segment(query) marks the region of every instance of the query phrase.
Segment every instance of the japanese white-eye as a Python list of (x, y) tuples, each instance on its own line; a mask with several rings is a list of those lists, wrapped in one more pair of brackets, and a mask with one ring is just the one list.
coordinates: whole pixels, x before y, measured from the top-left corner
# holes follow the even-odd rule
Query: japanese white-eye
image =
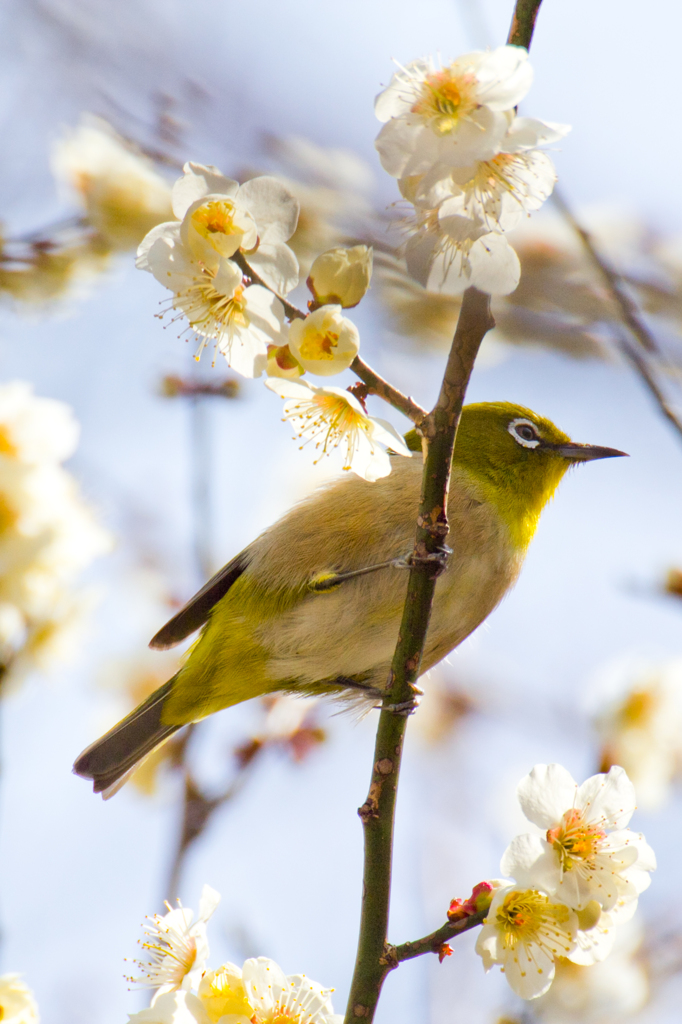
[[(298, 504), (216, 574), (152, 639), (150, 647), (170, 648), (202, 626), (202, 632), (179, 672), (77, 759), (73, 771), (94, 781), (94, 790), (111, 796), (141, 759), (181, 727), (236, 703), (275, 691), (331, 695), (370, 706), (376, 704), (386, 686), (405, 599), (408, 574), (399, 567), (413, 546), (421, 484), (422, 460), (416, 453), (411, 459), (396, 458), (391, 474), (373, 483), (348, 475), (329, 484)], [(456, 440), (448, 504), (449, 533), (446, 542), (453, 552), (438, 582), (421, 669), (428, 670), (465, 639), (488, 616), (515, 582), (542, 510), (571, 464), (624, 455), (615, 449), (576, 444), (548, 420), (523, 407), (504, 402), (467, 405), (463, 411)], [(422, 450), (414, 430), (406, 438), (411, 449)]]

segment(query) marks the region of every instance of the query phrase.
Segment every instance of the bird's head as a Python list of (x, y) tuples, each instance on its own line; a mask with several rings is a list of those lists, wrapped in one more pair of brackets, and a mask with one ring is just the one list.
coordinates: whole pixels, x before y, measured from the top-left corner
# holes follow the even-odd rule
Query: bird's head
[(516, 544), (524, 548), (531, 538), (543, 507), (551, 497), (567, 469), (579, 463), (601, 459), (622, 456), (626, 453), (611, 448), (575, 443), (549, 420), (524, 407), (505, 402), (471, 404), (464, 407), (457, 435), (453, 464), (474, 476), (489, 502), (493, 503), (509, 527)]

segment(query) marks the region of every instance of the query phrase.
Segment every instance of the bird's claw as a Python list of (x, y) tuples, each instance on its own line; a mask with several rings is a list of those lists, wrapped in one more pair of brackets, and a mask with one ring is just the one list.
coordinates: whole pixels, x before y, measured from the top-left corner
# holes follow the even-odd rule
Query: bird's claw
[(413, 714), (417, 709), (419, 705), (422, 693), (420, 692), (409, 699), (399, 703), (382, 705), (383, 710), (391, 711), (394, 714), (407, 717)]
[(453, 552), (451, 548), (446, 545), (442, 545), (440, 550), (432, 553), (418, 554), (413, 551), (404, 557), (393, 560), (392, 564), (394, 568), (409, 569), (417, 567), (424, 567), (429, 569), (434, 576), (438, 576), (445, 571), (449, 557)]

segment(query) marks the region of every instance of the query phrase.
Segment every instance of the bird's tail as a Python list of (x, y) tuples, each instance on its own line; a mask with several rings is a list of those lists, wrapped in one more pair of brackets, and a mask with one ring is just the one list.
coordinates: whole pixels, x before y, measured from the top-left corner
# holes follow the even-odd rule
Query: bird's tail
[(162, 723), (162, 711), (165, 699), (170, 692), (176, 677), (173, 677), (107, 733), (84, 750), (75, 761), (73, 770), (76, 775), (93, 780), (94, 793), (101, 792), (105, 800), (114, 795), (141, 761), (179, 729), (180, 725), (167, 725)]

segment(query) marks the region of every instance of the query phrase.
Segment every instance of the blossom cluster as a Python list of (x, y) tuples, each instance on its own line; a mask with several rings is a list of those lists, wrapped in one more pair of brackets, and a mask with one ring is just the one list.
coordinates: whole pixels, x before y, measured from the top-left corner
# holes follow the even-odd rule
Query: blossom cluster
[(531, 87), (532, 73), (526, 48), (506, 45), (488, 52), (477, 51), (462, 56), (446, 66), (437, 66), (432, 59), (419, 59), (401, 67), (375, 101), (375, 113), (384, 124), (375, 142), (384, 170), (397, 179), (402, 196), (413, 208), (411, 229), (405, 247), (406, 264), (412, 277), (430, 290), (457, 295), (470, 286), (494, 295), (507, 295), (517, 287), (521, 270), (518, 257), (505, 236), (527, 214), (539, 208), (552, 191), (556, 177), (551, 159), (541, 147), (560, 140), (570, 128), (517, 115), (516, 108)]
[[(236, 371), (248, 378), (268, 374), (267, 385), (286, 400), (284, 413), (305, 443), (312, 442), (320, 456), (340, 447), (345, 453), (344, 466), (371, 481), (390, 473), (389, 451), (409, 457), (409, 450), (391, 425), (368, 415), (362, 399), (343, 389), (313, 385), (298, 379), (306, 373), (328, 378), (352, 366), (359, 352), (359, 331), (343, 310), (357, 306), (370, 286), (373, 252), (365, 245), (336, 247), (316, 256), (306, 282), (312, 295), (305, 314), (286, 299), (299, 283), (299, 264), (289, 243), (297, 228), (300, 204), (284, 183), (266, 174), (240, 183), (223, 175), (217, 168), (189, 162), (170, 196), (175, 220), (156, 225), (138, 247), (137, 263), (173, 293), (168, 306), (199, 340), (196, 359), (210, 340)], [(470, 52), (443, 68), (428, 60), (416, 60), (400, 70), (376, 100), (375, 111), (384, 124), (376, 143), (384, 170), (397, 178), (402, 195), (414, 208), (414, 224), (405, 248), (406, 266), (414, 279), (431, 288), (456, 295), (472, 285), (492, 294), (509, 294), (519, 283), (520, 263), (504, 234), (548, 197), (556, 180), (551, 160), (540, 147), (559, 140), (568, 128), (516, 115), (516, 107), (530, 87), (532, 76), (526, 48), (506, 45), (491, 52)]]
[(34, 396), (29, 383), (15, 382), (0, 386), (0, 594), (0, 663), (4, 685), (36, 665), (44, 667), (67, 652), (84, 610), (84, 600), (73, 594), (74, 579), (95, 557), (109, 549), (110, 538), (97, 523), (79, 495), (74, 479), (60, 464), (75, 450), (79, 430), (70, 409), (61, 402)]
[(141, 974), (130, 982), (156, 988), (150, 1007), (128, 1017), (131, 1024), (228, 1024), (341, 1024), (343, 1017), (334, 1013), (331, 998), (332, 992), (301, 974), (287, 976), (275, 962), (263, 957), (247, 959), (241, 968), (228, 962), (211, 971), (207, 967), (209, 952), (206, 926), (221, 897), (209, 886), (204, 886), (196, 921), (192, 911), (180, 905), (163, 916), (155, 915), (149, 919), (145, 938), (141, 944), (148, 954), (148, 960), (136, 962)]
[(524, 814), (538, 831), (517, 836), (504, 853), (500, 870), (514, 881), (496, 883), (496, 890), (476, 945), (486, 971), (499, 964), (513, 990), (524, 999), (534, 999), (547, 991), (554, 980), (557, 962), (567, 961), (584, 967), (604, 960), (613, 947), (617, 927), (630, 919), (636, 910), (639, 894), (650, 885), (650, 872), (655, 869), (655, 856), (642, 835), (626, 828), (635, 808), (635, 789), (622, 768), (614, 767), (606, 774), (594, 775), (579, 787), (564, 767), (539, 764), (520, 782), (517, 793)]
[(284, 418), (294, 423), (299, 437), (312, 441), (321, 456), (344, 444), (344, 465), (371, 481), (391, 471), (387, 448), (405, 456), (410, 454), (402, 438), (388, 422), (370, 417), (356, 397), (342, 389), (316, 386), (297, 379), (307, 372), (326, 378), (348, 369), (359, 352), (359, 333), (352, 321), (343, 315), (343, 309), (357, 305), (367, 291), (371, 279), (372, 253), (368, 246), (338, 247), (320, 255), (312, 264), (307, 283), (312, 295), (307, 316), (289, 305), (285, 297), (299, 282), (299, 265), (288, 242), (296, 229), (300, 204), (280, 181), (264, 174), (241, 184), (222, 175), (215, 167), (188, 163), (172, 191), (172, 209), (177, 219), (155, 226), (138, 247), (137, 267), (149, 272), (173, 293), (169, 303), (177, 318), (184, 318), (199, 341), (196, 359), (211, 340), (233, 369), (249, 379), (267, 372), (266, 385), (285, 399)]

